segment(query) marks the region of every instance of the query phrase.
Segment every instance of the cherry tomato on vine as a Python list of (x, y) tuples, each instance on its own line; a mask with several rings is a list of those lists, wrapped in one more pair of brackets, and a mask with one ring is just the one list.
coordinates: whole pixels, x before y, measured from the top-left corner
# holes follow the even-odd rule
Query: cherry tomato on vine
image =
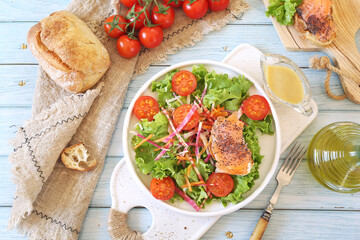
[(191, 18), (192, 19), (198, 19), (202, 17), (207, 13), (208, 9), (208, 0), (197, 0), (190, 4), (190, 0), (185, 0), (183, 4), (183, 10), (187, 16)]
[(178, 7), (182, 6), (183, 2), (183, 0), (164, 0), (164, 3), (169, 6), (174, 7)]
[(148, 121), (152, 121), (154, 116), (160, 111), (158, 103), (153, 97), (149, 96), (140, 96), (136, 101), (134, 107), (134, 113), (135, 115), (139, 120), (144, 119), (148, 119)]
[[(147, 9), (144, 13), (143, 11), (138, 18), (135, 23), (135, 28), (136, 30), (140, 30), (143, 26), (144, 28), (144, 22), (146, 19), (146, 16), (148, 17), (151, 17)], [(135, 12), (139, 12), (143, 10), (143, 7), (138, 5), (136, 5), (134, 9)], [(134, 25), (134, 21), (135, 17), (133, 17), (127, 20), (132, 23), (130, 25), (133, 29)], [(126, 16), (128, 15), (131, 10), (132, 9), (129, 9), (126, 14)], [(138, 15), (137, 13), (136, 16)], [(145, 17), (145, 13), (146, 15)]]
[(208, 0), (209, 8), (210, 10), (214, 12), (226, 10), (225, 9), (228, 7), (230, 0)]
[(113, 38), (118, 38), (125, 33), (126, 23), (127, 22), (125, 18), (122, 16), (118, 15), (114, 15), (109, 17), (105, 20), (104, 27), (104, 29), (107, 35)]
[(248, 117), (253, 120), (261, 120), (265, 118), (268, 113), (270, 109), (270, 107), (267, 101), (263, 96), (257, 95), (253, 95), (248, 98), (242, 103), (242, 107), (244, 114)]
[(167, 178), (159, 179), (153, 178), (151, 182), (150, 189), (150, 190), (152, 194), (156, 199), (163, 200), (168, 200), (172, 198), (175, 192), (175, 186), (174, 181), (169, 177), (165, 177)]
[(129, 38), (127, 35), (122, 35), (117, 41), (116, 47), (120, 55), (125, 58), (131, 58), (135, 56), (139, 53), (141, 49), (141, 45), (139, 41), (134, 39)]
[(234, 186), (234, 182), (230, 175), (225, 173), (212, 173), (209, 177), (206, 183), (207, 186), (210, 192), (214, 195), (218, 197), (224, 197), (228, 195), (232, 190)]
[(186, 96), (190, 94), (195, 90), (197, 86), (197, 82), (196, 78), (192, 72), (186, 70), (182, 70), (176, 73), (175, 73), (172, 79), (172, 87), (175, 92), (176, 93), (181, 96)]
[(141, 3), (140, 2), (139, 4), (139, 0), (120, 0), (121, 3), (127, 7), (130, 8), (134, 5), (136, 4), (137, 5), (142, 5), (143, 3), (143, 1), (140, 1)]
[[(176, 108), (173, 114), (173, 122), (175, 127), (177, 128), (182, 122), (186, 117), (192, 107), (190, 104), (187, 104), (183, 105), (179, 106), (181, 107)], [(183, 128), (183, 130), (188, 130), (192, 129), (198, 125), (200, 117), (197, 111), (196, 110), (190, 119)]]
[(142, 45), (146, 47), (147, 48), (154, 48), (160, 45), (163, 40), (163, 31), (161, 27), (160, 26), (148, 27), (146, 26), (142, 28), (141, 29), (139, 33), (139, 39)]
[[(158, 6), (155, 6), (152, 10), (151, 16), (151, 20), (153, 24), (158, 24), (161, 28), (165, 29), (170, 27), (173, 25), (175, 18), (175, 12), (173, 8), (171, 6), (166, 12), (166, 14), (160, 13), (159, 14), (159, 10)], [(166, 7), (166, 5), (163, 6)]]

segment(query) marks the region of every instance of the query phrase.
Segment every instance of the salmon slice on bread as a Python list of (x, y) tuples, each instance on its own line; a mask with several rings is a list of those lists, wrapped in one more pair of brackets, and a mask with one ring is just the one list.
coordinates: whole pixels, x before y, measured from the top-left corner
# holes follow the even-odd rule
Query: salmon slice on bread
[(251, 151), (244, 142), (243, 133), (244, 123), (238, 119), (237, 113), (233, 113), (230, 117), (226, 118), (222, 117), (218, 117), (214, 124), (211, 132), (210, 147), (210, 151), (213, 157), (216, 161), (217, 172), (227, 173), (231, 175), (246, 175), (250, 173), (251, 169), (254, 164)]
[(297, 8), (295, 16), (295, 27), (299, 32), (304, 33), (304, 37), (308, 40), (317, 45), (324, 46), (328, 45), (333, 42), (336, 37), (336, 28), (333, 16), (333, 4), (332, 0), (304, 0), (301, 5)]

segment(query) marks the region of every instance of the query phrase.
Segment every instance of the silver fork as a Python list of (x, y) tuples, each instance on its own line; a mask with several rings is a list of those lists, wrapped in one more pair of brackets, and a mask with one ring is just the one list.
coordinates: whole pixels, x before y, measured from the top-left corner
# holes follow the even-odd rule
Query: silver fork
[(265, 231), (271, 216), (272, 212), (277, 201), (280, 193), (283, 186), (287, 186), (290, 182), (295, 173), (296, 170), (300, 164), (301, 161), (305, 155), (307, 150), (302, 144), (295, 143), (290, 152), (288, 156), (282, 165), (280, 169), (276, 178), (278, 183), (276, 190), (270, 200), (270, 202), (263, 212), (249, 240), (257, 240), (261, 239)]

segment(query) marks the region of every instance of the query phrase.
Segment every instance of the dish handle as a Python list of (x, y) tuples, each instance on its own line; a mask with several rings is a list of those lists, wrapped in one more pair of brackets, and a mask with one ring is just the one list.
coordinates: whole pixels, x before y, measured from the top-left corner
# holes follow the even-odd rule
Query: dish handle
[[(199, 217), (188, 215), (183, 215), (173, 211), (171, 211), (159, 204), (157, 200), (147, 193), (142, 191), (129, 171), (123, 158), (116, 166), (112, 174), (110, 184), (112, 204), (108, 218), (108, 229), (110, 237), (115, 240), (122, 239), (152, 239), (165, 238), (166, 235), (168, 239), (199, 239), (221, 216), (211, 217)], [(133, 207), (144, 207), (149, 211), (152, 217), (152, 222), (150, 227), (146, 232), (142, 233), (131, 230), (127, 224), (127, 214)]]
[(138, 240), (143, 239), (141, 233), (130, 229), (127, 224), (127, 214), (124, 213), (111, 208), (109, 213), (108, 220), (108, 229), (111, 239), (116, 240), (129, 239)]

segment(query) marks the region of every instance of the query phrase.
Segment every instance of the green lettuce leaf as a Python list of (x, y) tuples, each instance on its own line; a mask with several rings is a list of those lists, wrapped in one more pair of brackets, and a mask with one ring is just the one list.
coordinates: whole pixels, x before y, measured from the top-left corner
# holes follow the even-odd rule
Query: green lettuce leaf
[[(186, 192), (199, 206), (207, 196), (205, 189), (201, 186), (194, 186), (191, 193), (188, 189)], [(197, 167), (199, 171), (205, 182), (206, 182), (210, 174), (214, 172), (215, 167), (210, 164), (204, 163), (204, 161), (200, 160), (199, 160)], [(187, 170), (183, 169), (173, 175), (173, 179), (174, 178), (177, 185), (180, 186), (186, 184), (185, 178), (184, 175), (185, 175)], [(191, 170), (188, 178), (190, 182), (195, 182), (200, 181), (196, 173), (193, 168)]]
[[(154, 121), (149, 121), (146, 119), (142, 119), (139, 124), (141, 124), (142, 128), (142, 130), (138, 124), (134, 129), (135, 131), (142, 135), (146, 137), (150, 134), (154, 135), (152, 139), (155, 140), (165, 136), (168, 135), (168, 121), (165, 115), (161, 113), (157, 113), (154, 117)], [(142, 139), (138, 137), (134, 137), (132, 141), (136, 140), (134, 143), (136, 144), (143, 140)]]
[(205, 76), (205, 81), (208, 87), (207, 93), (204, 98), (203, 102), (206, 107), (210, 109), (212, 105), (218, 106), (218, 105), (227, 107), (226, 109), (234, 111), (238, 110), (242, 102), (246, 97), (249, 89), (252, 85), (252, 82), (248, 80), (243, 76), (234, 77), (230, 79), (227, 74), (217, 74), (213, 71)]
[[(171, 90), (172, 88), (171, 80), (175, 73), (179, 71), (180, 70), (176, 69), (168, 73), (162, 81), (155, 81), (152, 83), (151, 90), (153, 92), (157, 92), (158, 96), (157, 100), (160, 106), (167, 107), (168, 105), (165, 100), (167, 99), (168, 100), (174, 98), (173, 93)], [(169, 104), (170, 106), (175, 108), (180, 106), (181, 105), (178, 101), (174, 101)], [(179, 96), (180, 100), (184, 102), (186, 101), (186, 97)]]
[(186, 193), (190, 198), (191, 198), (200, 206), (204, 200), (207, 196), (207, 194), (204, 188), (200, 186), (194, 186), (196, 187), (192, 187), (192, 192), (190, 192), (187, 188)]
[(272, 135), (274, 132), (272, 128), (272, 123), (273, 119), (271, 115), (267, 115), (264, 120), (256, 121), (249, 118), (245, 115), (244, 114), (241, 118), (247, 125), (244, 126), (243, 134), (245, 141), (247, 144), (252, 153), (252, 157), (254, 162), (260, 164), (263, 157), (260, 153), (260, 148), (257, 133), (256, 135), (257, 128), (261, 133), (266, 134), (264, 133)]
[[(178, 169), (176, 156), (169, 151), (167, 154), (168, 158), (162, 158), (157, 161), (153, 161), (160, 152), (161, 151), (153, 151), (157, 148), (149, 143), (145, 141), (139, 148), (135, 149), (135, 162), (139, 169), (143, 174), (151, 174), (152, 177), (158, 178), (162, 178), (168, 176), (172, 176)], [(159, 113), (154, 116), (154, 121), (148, 121), (146, 118), (140, 121), (142, 128), (142, 130), (138, 124), (134, 130), (140, 134), (146, 137), (150, 134), (154, 134), (152, 141), (168, 135), (168, 121), (165, 115)], [(132, 137), (132, 145), (134, 146), (138, 144), (143, 139), (136, 136)]]
[(303, 0), (272, 0), (266, 12), (265, 13), (267, 17), (272, 16), (276, 18), (277, 22), (278, 22), (282, 25), (293, 25), (294, 23), (294, 15), (296, 11), (296, 8), (301, 4)]
[(244, 115), (245, 117), (242, 118), (246, 124), (247, 124), (253, 128), (255, 128), (259, 129), (261, 133), (266, 134), (270, 134), (271, 136), (274, 132), (273, 128), (272, 127), (273, 118), (272, 117), (269, 113), (264, 119), (259, 121), (253, 120), (249, 118)]
[(243, 194), (250, 190), (253, 185), (254, 185), (255, 181), (255, 180), (259, 178), (258, 166), (256, 162), (251, 171), (248, 175), (244, 176), (237, 176), (233, 175), (232, 177), (234, 181), (234, 187), (232, 192), (228, 195), (224, 197), (221, 197), (220, 200), (223, 204), (226, 207), (229, 202), (236, 204), (244, 200)]
[(208, 70), (202, 65), (194, 65), (192, 69), (192, 72), (195, 76), (197, 80), (197, 86), (196, 90), (198, 90), (201, 95), (203, 91), (205, 86), (205, 78), (208, 73)]

